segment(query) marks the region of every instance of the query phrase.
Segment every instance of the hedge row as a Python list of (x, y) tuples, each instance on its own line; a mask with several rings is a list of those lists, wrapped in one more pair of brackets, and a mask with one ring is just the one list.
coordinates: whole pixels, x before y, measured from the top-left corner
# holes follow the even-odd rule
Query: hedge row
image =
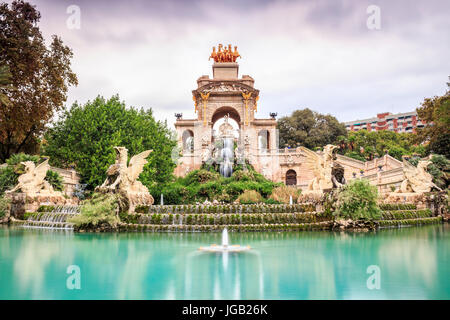
[(379, 208), (384, 211), (397, 210), (416, 210), (417, 208), (418, 207), (414, 204), (402, 204), (390, 203), (388, 204), (381, 204), (380, 203)]
[(323, 213), (310, 212), (312, 213), (271, 213), (249, 214), (162, 214), (134, 215), (121, 215), (121, 220), (128, 223), (143, 224), (166, 224), (189, 225), (217, 225), (240, 224), (258, 224), (301, 223), (310, 223), (330, 220), (330, 216)]
[(238, 204), (220, 205), (167, 205), (139, 206), (135, 208), (136, 213), (154, 213), (161, 214), (166, 213), (201, 214), (222, 213), (226, 214), (231, 213), (231, 214), (254, 213), (283, 213), (306, 212), (312, 212), (316, 210), (315, 204), (303, 203), (305, 204), (294, 204), (290, 205), (284, 204), (256, 204), (242, 205)]
[(383, 211), (382, 214), (382, 220), (394, 220), (411, 219), (420, 218), (431, 217), (433, 212), (429, 209), (425, 209), (423, 210), (401, 210)]
[[(296, 224), (292, 223), (280, 224), (258, 224), (236, 225), (227, 225), (227, 230), (232, 232), (235, 231), (241, 232), (254, 231), (294, 231), (317, 230), (328, 230), (332, 227), (330, 222), (320, 222), (316, 223), (308, 223)], [(180, 226), (176, 225), (166, 225), (144, 224), (122, 224), (118, 227), (122, 231), (160, 232), (220, 232), (223, 230), (223, 226), (215, 225), (184, 225)]]
[(397, 227), (407, 225), (426, 225), (430, 224), (441, 223), (442, 221), (442, 217), (438, 216), (440, 217), (433, 217), (423, 218), (413, 219), (391, 220), (382, 220), (378, 221), (380, 226), (381, 227)]

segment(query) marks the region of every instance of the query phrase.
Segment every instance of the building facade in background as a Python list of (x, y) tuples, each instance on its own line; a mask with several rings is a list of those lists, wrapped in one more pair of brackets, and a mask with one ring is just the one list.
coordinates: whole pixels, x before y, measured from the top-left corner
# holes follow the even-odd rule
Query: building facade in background
[(345, 122), (346, 129), (349, 131), (357, 131), (361, 130), (374, 131), (387, 130), (400, 133), (403, 132), (415, 132), (415, 129), (423, 127), (425, 123), (418, 118), (416, 111), (404, 113), (392, 114), (388, 112), (383, 113), (379, 113), (376, 117), (367, 119)]

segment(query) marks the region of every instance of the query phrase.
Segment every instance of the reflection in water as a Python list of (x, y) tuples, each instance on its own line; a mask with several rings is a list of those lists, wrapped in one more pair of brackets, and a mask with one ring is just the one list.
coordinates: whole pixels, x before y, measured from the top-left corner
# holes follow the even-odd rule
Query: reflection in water
[[(0, 228), (0, 299), (242, 299), (348, 299), (411, 298), (450, 299), (450, 262), (448, 249), (449, 225), (423, 227), (380, 231), (376, 233), (336, 233), (320, 232), (264, 233), (233, 233), (233, 241), (250, 245), (254, 250), (240, 253), (202, 253), (197, 250), (202, 244), (220, 242), (220, 234), (168, 234), (146, 233), (108, 234), (72, 234), (16, 229)], [(82, 290), (68, 290), (65, 286), (67, 277), (66, 270), (71, 263), (80, 266)], [(381, 272), (381, 290), (368, 290), (366, 286), (367, 275), (366, 270), (369, 265), (379, 265)]]

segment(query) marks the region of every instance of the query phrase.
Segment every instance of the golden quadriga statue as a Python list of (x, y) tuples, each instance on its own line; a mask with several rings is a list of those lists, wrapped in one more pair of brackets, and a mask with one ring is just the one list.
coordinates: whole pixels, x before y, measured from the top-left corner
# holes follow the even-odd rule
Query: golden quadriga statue
[(389, 202), (405, 200), (414, 202), (418, 200), (423, 194), (429, 192), (434, 188), (440, 191), (443, 191), (432, 182), (432, 176), (426, 171), (428, 166), (433, 162), (426, 160), (420, 160), (417, 165), (417, 167), (413, 166), (410, 162), (403, 158), (403, 169), (404, 179), (401, 184), (399, 188), (393, 192), (388, 194), (386, 201)]
[(323, 195), (323, 191), (335, 187), (339, 187), (343, 184), (340, 183), (334, 178), (332, 173), (334, 156), (334, 151), (338, 147), (330, 144), (325, 146), (322, 154), (319, 154), (304, 147), (300, 147), (306, 159), (305, 163), (309, 169), (314, 173), (314, 177), (308, 186), (306, 190), (302, 191), (299, 201), (303, 201), (309, 198), (319, 198)]
[(129, 206), (129, 212), (133, 212), (135, 207), (138, 205), (151, 205), (154, 203), (154, 199), (145, 186), (137, 180), (140, 174), (143, 170), (144, 165), (148, 163), (146, 159), (153, 150), (147, 150), (136, 155), (131, 158), (129, 163), (127, 166), (128, 156), (128, 150), (123, 147), (114, 147), (116, 154), (116, 162), (107, 169), (107, 177), (103, 184), (95, 189), (95, 191), (105, 193), (115, 193), (123, 195), (127, 198)]

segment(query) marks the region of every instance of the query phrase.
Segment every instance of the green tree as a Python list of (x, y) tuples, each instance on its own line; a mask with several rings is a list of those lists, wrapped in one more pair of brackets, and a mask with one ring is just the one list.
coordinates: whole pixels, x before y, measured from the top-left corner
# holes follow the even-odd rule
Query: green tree
[(422, 106), (417, 109), (418, 116), (421, 120), (426, 122), (424, 128), (417, 128), (417, 142), (426, 144), (429, 152), (445, 155), (448, 159), (450, 156), (450, 89), (442, 96), (436, 96), (433, 98), (426, 98), (422, 104)]
[(336, 118), (328, 114), (325, 115), (318, 113), (306, 108), (306, 109), (294, 111), (291, 116), (281, 117), (276, 125), (279, 130), (280, 142), (280, 147), (296, 147), (301, 145), (311, 149), (323, 146), (327, 144), (333, 144), (338, 142), (338, 137), (346, 136), (347, 132), (344, 124), (339, 122)]
[(54, 166), (65, 167), (74, 165), (81, 176), (82, 182), (87, 184), (89, 190), (102, 183), (106, 176), (106, 170), (115, 160), (114, 146), (123, 146), (127, 148), (129, 157), (148, 149), (154, 150), (147, 159), (149, 163), (144, 168), (139, 180), (145, 185), (149, 187), (156, 183), (164, 183), (172, 180), (175, 164), (171, 158), (171, 153), (176, 144), (173, 133), (167, 128), (167, 124), (155, 120), (151, 109), (146, 111), (133, 108), (126, 108), (125, 103), (120, 101), (118, 96), (114, 96), (108, 100), (100, 97), (83, 105), (74, 103), (70, 110), (65, 110), (60, 118), (44, 136), (43, 149), (46, 155), (50, 156), (50, 161)]
[(40, 136), (45, 129), (46, 125), (61, 108), (66, 100), (68, 87), (77, 84), (77, 79), (70, 66), (70, 61), (73, 55), (71, 49), (64, 45), (60, 38), (54, 35), (48, 48), (38, 26), (41, 15), (35, 6), (23, 1), (14, 1), (9, 5), (5, 3), (0, 3), (0, 65), (8, 67), (10, 75), (7, 80), (11, 84), (1, 88), (0, 123), (0, 162), (6, 161), (12, 154), (22, 152), (34, 153), (38, 150)]
[(386, 130), (375, 131), (360, 130), (356, 132), (349, 132), (346, 142), (340, 144), (340, 148), (339, 153), (358, 160), (370, 160), (377, 156), (381, 157), (386, 153), (395, 158), (401, 161), (403, 155), (410, 155), (417, 154), (420, 156), (426, 156), (426, 151), (424, 147), (414, 143), (415, 137), (414, 133), (398, 133)]

